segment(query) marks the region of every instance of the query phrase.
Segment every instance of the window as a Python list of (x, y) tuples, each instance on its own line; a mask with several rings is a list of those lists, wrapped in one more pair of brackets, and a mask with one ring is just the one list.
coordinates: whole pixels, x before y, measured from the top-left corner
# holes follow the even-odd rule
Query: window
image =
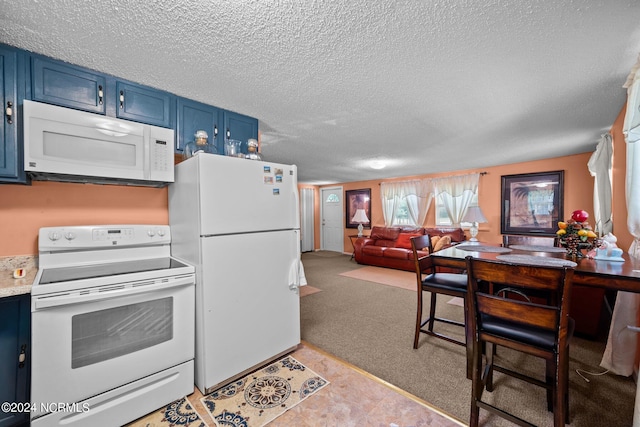
[(393, 225), (410, 225), (415, 226), (414, 222), (411, 218), (409, 214), (409, 209), (407, 203), (406, 198), (402, 198), (397, 201), (395, 213), (394, 218)]
[(335, 194), (331, 193), (327, 198), (326, 202), (329, 203), (338, 203), (340, 202), (339, 197)]
[[(448, 215), (446, 210), (442, 199), (442, 195), (438, 195), (436, 198), (436, 226), (452, 226), (452, 222)], [(468, 207), (478, 206), (478, 195), (476, 190), (470, 202)], [(459, 225), (464, 228), (467, 228), (471, 226), (471, 223), (463, 222)], [(459, 196), (460, 198), (463, 196)]]

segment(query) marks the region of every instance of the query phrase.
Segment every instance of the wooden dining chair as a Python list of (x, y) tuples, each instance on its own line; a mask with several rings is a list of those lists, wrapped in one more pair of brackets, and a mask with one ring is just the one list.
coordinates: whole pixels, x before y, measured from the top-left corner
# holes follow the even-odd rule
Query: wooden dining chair
[[(466, 340), (460, 340), (445, 334), (434, 331), (434, 322), (440, 322), (464, 327), (466, 323), (436, 316), (436, 309), (437, 295), (442, 294), (462, 298), (464, 302), (464, 312), (467, 312), (467, 275), (445, 272), (436, 272), (437, 268), (429, 255), (433, 252), (430, 236), (425, 234), (411, 238), (417, 283), (417, 310), (413, 348), (418, 349), (420, 333), (430, 335), (460, 345), (466, 346)], [(430, 299), (429, 316), (426, 320), (422, 321), (423, 309), (423, 292), (430, 292)]]
[[(477, 427), (479, 419), (479, 410), (484, 409), (521, 426), (533, 426), (530, 423), (498, 406), (498, 402), (490, 404), (482, 400), (484, 390), (493, 391), (493, 370), (547, 388), (547, 409), (554, 412), (554, 427), (563, 426), (569, 421), (568, 404), (568, 385), (569, 341), (573, 333), (573, 323), (568, 316), (573, 268), (561, 267), (522, 265), (475, 259), (467, 256), (466, 261), (468, 279), (469, 323), (470, 333), (473, 338), (472, 349), (472, 387), (470, 427)], [(493, 348), (497, 345), (545, 359), (546, 363), (545, 380), (543, 381), (528, 374), (496, 364)], [(530, 291), (548, 293), (551, 297), (540, 302), (530, 302), (526, 293)], [(484, 354), (486, 361), (484, 369), (482, 363)]]

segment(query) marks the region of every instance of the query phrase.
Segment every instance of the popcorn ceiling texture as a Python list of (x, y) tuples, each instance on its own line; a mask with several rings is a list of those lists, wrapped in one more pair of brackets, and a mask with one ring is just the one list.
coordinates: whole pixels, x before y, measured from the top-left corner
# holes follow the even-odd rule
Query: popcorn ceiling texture
[[(0, 0), (0, 42), (19, 47), (258, 118), (265, 159), (298, 165), (301, 183), (328, 183), (470, 169), (593, 151), (602, 133), (609, 129), (625, 102), (626, 93), (622, 86), (640, 50), (640, 4), (637, 0), (597, 1), (514, 0), (462, 1), (305, 1), (103, 0), (99, 1), (63, 0)], [(367, 167), (370, 160), (384, 160), (389, 166), (379, 171)]]

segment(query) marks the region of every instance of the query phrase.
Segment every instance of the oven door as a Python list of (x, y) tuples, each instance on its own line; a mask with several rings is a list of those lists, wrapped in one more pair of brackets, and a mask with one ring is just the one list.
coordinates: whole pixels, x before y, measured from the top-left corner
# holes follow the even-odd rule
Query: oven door
[[(71, 404), (190, 360), (194, 358), (194, 285), (193, 276), (188, 279), (178, 280), (158, 289), (158, 285), (149, 285), (149, 292), (144, 292), (144, 286), (136, 287), (132, 295), (123, 294), (121, 289), (112, 291), (105, 289), (98, 298), (94, 293), (88, 302), (62, 295), (39, 299), (47, 300), (47, 308), (38, 309), (38, 300), (33, 300), (32, 325), (32, 401), (35, 411), (31, 418), (44, 414), (39, 412), (41, 405), (57, 402)], [(55, 303), (55, 298), (60, 298), (60, 305)]]

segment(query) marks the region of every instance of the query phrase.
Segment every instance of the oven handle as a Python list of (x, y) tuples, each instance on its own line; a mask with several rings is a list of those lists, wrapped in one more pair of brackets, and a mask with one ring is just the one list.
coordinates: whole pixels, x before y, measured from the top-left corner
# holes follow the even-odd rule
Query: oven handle
[(87, 294), (66, 294), (55, 296), (49, 296), (35, 298), (34, 305), (35, 310), (74, 304), (92, 302), (109, 299), (134, 295), (186, 286), (195, 284), (195, 275), (186, 275), (177, 277), (171, 278), (169, 282), (156, 283), (152, 285), (141, 285), (137, 287), (128, 287), (121, 289), (106, 290), (101, 292), (94, 292)]

